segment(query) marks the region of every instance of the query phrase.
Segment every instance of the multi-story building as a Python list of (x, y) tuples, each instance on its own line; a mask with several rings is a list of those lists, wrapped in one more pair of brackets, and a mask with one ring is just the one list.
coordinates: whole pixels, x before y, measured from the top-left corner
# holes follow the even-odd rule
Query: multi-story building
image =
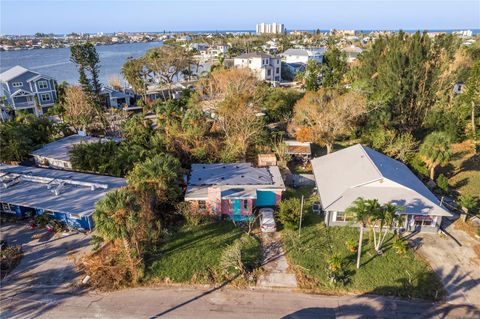
[(8, 105), (15, 111), (23, 110), (34, 114), (38, 116), (44, 113), (48, 107), (53, 105), (57, 97), (55, 82), (53, 78), (25, 68), (21, 66), (16, 66), (0, 74), (0, 96), (3, 96), (2, 108)]
[(285, 28), (284, 24), (278, 23), (270, 23), (272, 24), (265, 23), (261, 23), (256, 25), (256, 33), (259, 34), (281, 34), (285, 33)]
[(282, 53), (281, 55), (283, 58), (285, 63), (302, 63), (307, 64), (309, 60), (313, 60), (319, 63), (323, 63), (323, 59), (325, 54), (325, 48), (319, 48), (297, 49), (291, 48)]
[(248, 68), (254, 72), (259, 80), (267, 81), (272, 82), (281, 82), (281, 61), (279, 57), (264, 53), (256, 53), (246, 53), (234, 58), (234, 66), (238, 68)]

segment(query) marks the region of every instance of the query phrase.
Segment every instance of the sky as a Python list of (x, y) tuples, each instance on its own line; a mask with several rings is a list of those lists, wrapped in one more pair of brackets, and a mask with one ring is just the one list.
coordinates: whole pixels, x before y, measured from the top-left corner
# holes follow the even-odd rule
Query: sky
[(342, 29), (371, 30), (371, 29), (392, 30), (402, 29), (407, 30), (480, 29), (480, 0), (467, 1), (457, 0), (382, 0), (368, 1), (352, 0), (348, 1), (340, 0), (332, 1), (314, 0), (306, 1), (274, 0), (261, 1), (245, 0), (241, 1), (231, 0), (218, 1), (182, 0), (171, 1), (155, 0), (106, 0), (102, 1), (84, 0), (0, 0), (0, 34), (33, 34), (37, 32), (62, 34), (72, 32), (127, 32), (144, 31), (153, 32), (174, 31), (233, 30), (254, 30), (257, 23), (284, 23), (287, 30)]

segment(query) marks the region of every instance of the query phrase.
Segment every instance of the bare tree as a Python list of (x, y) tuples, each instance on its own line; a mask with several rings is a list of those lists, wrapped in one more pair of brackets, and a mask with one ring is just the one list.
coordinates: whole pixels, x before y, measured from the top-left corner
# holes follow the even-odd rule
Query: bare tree
[(91, 100), (84, 92), (81, 86), (70, 86), (65, 89), (65, 102), (64, 106), (65, 112), (65, 117), (68, 123), (69, 123), (77, 130), (86, 130), (87, 126), (92, 123), (98, 113), (94, 103), (93, 104)]
[[(332, 151), (335, 140), (340, 136), (349, 132), (355, 125), (360, 116), (365, 112), (366, 106), (365, 99), (359, 94), (352, 92), (341, 94), (337, 90), (331, 89), (321, 89), (316, 92), (307, 92), (303, 98), (297, 102), (294, 108), (294, 119), (293, 123), (295, 130), (301, 132), (303, 136), (310, 136), (317, 142), (326, 146), (328, 154)], [(305, 134), (307, 130), (309, 134)]]
[(219, 114), (218, 123), (226, 138), (226, 144), (234, 149), (238, 150), (239, 154), (245, 159), (248, 148), (254, 140), (261, 132), (263, 129), (263, 119), (257, 115), (257, 111), (246, 101), (240, 97), (236, 97), (225, 101), (219, 109)]
[(170, 98), (172, 97), (172, 85), (182, 72), (189, 69), (193, 61), (191, 54), (185, 48), (177, 46), (164, 46), (148, 50), (144, 58), (146, 66), (152, 75), (154, 79), (159, 79), (160, 83), (167, 85)]

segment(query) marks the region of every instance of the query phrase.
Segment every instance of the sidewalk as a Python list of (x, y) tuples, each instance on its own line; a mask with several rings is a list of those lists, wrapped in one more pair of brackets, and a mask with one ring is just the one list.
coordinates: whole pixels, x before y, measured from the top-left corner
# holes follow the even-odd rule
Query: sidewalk
[(277, 232), (273, 233), (262, 233), (261, 238), (261, 243), (263, 251), (263, 258), (262, 263), (264, 271), (257, 282), (257, 287), (268, 288), (288, 288), (293, 289), (297, 288), (297, 281), (294, 273), (289, 270), (289, 266), (284, 252), (280, 234)]

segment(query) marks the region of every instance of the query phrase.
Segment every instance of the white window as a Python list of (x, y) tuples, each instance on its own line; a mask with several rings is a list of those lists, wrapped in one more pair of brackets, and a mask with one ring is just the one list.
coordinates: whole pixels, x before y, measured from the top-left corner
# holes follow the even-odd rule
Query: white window
[(42, 94), (40, 95), (41, 97), (41, 101), (44, 102), (51, 101), (51, 97), (50, 94)]
[(13, 82), (12, 85), (12, 87), (17, 88), (17, 87), (21, 87), (23, 86), (23, 82)]
[(204, 200), (199, 200), (198, 203), (198, 208), (201, 210), (205, 210), (207, 208), (206, 205), (206, 201)]
[(39, 89), (48, 89), (48, 85), (47, 81), (41, 80), (43, 81), (38, 81), (37, 84)]

